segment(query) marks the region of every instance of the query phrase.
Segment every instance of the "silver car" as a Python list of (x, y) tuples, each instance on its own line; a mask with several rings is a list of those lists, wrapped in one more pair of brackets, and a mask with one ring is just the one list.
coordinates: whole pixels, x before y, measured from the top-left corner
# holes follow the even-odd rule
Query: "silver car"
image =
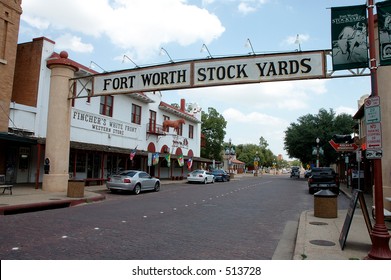
[(187, 175), (187, 179), (188, 183), (197, 182), (206, 184), (209, 183), (213, 183), (215, 182), (214, 175), (210, 172), (203, 170), (195, 170), (193, 171)]
[(131, 170), (126, 170), (119, 173), (120, 174), (113, 175), (109, 177), (106, 183), (106, 187), (112, 192), (120, 190), (129, 191), (133, 191), (137, 195), (142, 191), (149, 190), (160, 191), (160, 180), (157, 178), (155, 178), (143, 171)]

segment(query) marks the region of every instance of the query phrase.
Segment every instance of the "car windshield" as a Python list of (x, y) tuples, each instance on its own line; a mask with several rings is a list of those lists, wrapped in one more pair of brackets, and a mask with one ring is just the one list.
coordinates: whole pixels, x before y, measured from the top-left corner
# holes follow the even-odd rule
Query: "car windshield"
[(198, 174), (202, 174), (205, 172), (202, 170), (196, 170), (192, 172), (191, 173), (195, 175)]
[(122, 172), (118, 175), (132, 177), (138, 172), (134, 171), (124, 171)]
[(222, 174), (225, 172), (222, 170), (213, 170), (212, 173), (215, 174)]

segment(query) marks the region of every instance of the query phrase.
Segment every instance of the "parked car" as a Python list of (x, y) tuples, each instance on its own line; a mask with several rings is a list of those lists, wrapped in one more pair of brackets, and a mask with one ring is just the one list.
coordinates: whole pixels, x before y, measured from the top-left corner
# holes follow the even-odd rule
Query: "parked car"
[(293, 166), (292, 168), (291, 166), (291, 171), (290, 178), (295, 177), (300, 178), (300, 171), (299, 167), (295, 166)]
[(195, 182), (207, 184), (208, 183), (214, 183), (214, 176), (211, 172), (203, 170), (195, 170), (193, 171), (187, 175), (187, 179), (188, 183), (192, 183)]
[(106, 187), (112, 192), (120, 190), (127, 191), (133, 191), (133, 193), (137, 195), (142, 191), (149, 190), (159, 191), (161, 184), (159, 179), (153, 177), (147, 173), (143, 171), (133, 170), (126, 170), (115, 175), (111, 175), (108, 179), (106, 183)]
[(318, 168), (313, 168), (311, 174), (311, 175), (308, 180), (308, 184), (309, 194), (313, 194), (318, 191), (326, 189), (331, 191), (339, 195), (340, 189), (339, 175), (335, 172), (333, 168), (329, 167), (320, 167)]
[(216, 181), (220, 181), (225, 182), (230, 181), (230, 174), (229, 174), (225, 171), (220, 169), (216, 169), (212, 171), (212, 173), (214, 176), (214, 180)]
[(311, 175), (311, 169), (307, 169), (309, 170), (305, 170), (304, 175), (305, 178), (309, 178)]

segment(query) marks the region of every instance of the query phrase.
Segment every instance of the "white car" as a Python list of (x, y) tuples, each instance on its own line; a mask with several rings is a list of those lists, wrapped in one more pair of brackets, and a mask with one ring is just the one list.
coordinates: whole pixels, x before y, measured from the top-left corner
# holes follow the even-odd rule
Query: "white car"
[(210, 172), (203, 170), (195, 170), (193, 171), (187, 175), (187, 179), (188, 183), (192, 183), (195, 182), (207, 184), (208, 183), (214, 183), (214, 175)]

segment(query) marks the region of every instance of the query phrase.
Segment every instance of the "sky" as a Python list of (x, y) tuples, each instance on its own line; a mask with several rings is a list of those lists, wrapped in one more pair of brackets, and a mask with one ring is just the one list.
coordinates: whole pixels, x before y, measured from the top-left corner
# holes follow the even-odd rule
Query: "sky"
[[(331, 7), (367, 4), (365, 0), (147, 0), (50, 0), (23, 0), (19, 37), (19, 43), (30, 42), (34, 38), (43, 36), (55, 41), (55, 52), (67, 51), (71, 59), (99, 72), (120, 70), (168, 63), (171, 59), (175, 62), (207, 58), (210, 54), (201, 51), (204, 43), (213, 57), (224, 57), (250, 54), (252, 50), (247, 42), (248, 38), (256, 54), (280, 53), (302, 51), (327, 50), (331, 49)], [(205, 112), (210, 107), (215, 108), (227, 121), (225, 141), (231, 139), (232, 145), (245, 144), (259, 144), (260, 136), (266, 140), (269, 148), (275, 155), (282, 154), (285, 159), (289, 159), (284, 147), (285, 130), (293, 123), (298, 123), (298, 118), (308, 114), (317, 114), (319, 109), (334, 110), (337, 114), (344, 113), (354, 115), (358, 109), (358, 100), (364, 95), (369, 95), (371, 90), (369, 76), (341, 78), (275, 82), (166, 91), (162, 91), (164, 103), (179, 103), (183, 97), (187, 103), (197, 103)], [(344, 75), (346, 71), (338, 71), (337, 75)], [(161, 48), (165, 49), (168, 53), (162, 53)], [(333, 67), (328, 62), (328, 70)]]

